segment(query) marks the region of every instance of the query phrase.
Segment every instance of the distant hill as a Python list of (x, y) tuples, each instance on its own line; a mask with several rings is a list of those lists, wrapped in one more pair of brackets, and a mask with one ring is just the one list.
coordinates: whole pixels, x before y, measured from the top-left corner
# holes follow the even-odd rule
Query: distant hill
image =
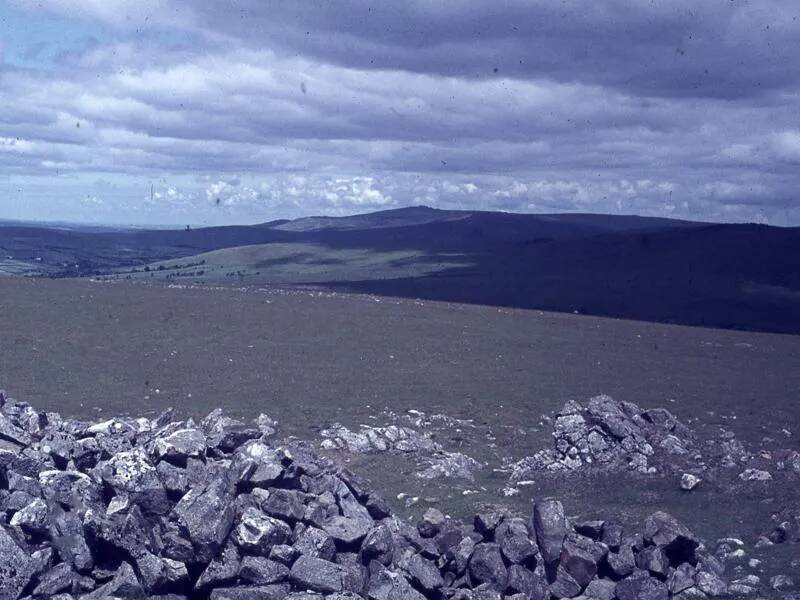
[(313, 285), (348, 291), (525, 308), (535, 308), (694, 325), (800, 333), (800, 228), (780, 228), (757, 225), (713, 224), (634, 216), (579, 214), (519, 214), (475, 211), (442, 211), (421, 206), (346, 217), (310, 217), (255, 225), (177, 230), (91, 230), (0, 224), (0, 273), (56, 277), (89, 275), (157, 281), (172, 280), (245, 284)]

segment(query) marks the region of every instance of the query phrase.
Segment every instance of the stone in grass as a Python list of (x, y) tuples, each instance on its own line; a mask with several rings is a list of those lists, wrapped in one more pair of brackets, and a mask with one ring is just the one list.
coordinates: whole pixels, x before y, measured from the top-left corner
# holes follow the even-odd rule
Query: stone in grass
[(684, 491), (691, 491), (695, 489), (700, 484), (702, 480), (698, 477), (692, 474), (688, 473), (684, 473), (681, 477), (680, 485), (680, 489)]
[(739, 478), (743, 481), (768, 481), (772, 479), (771, 474), (767, 471), (756, 469), (749, 468), (745, 470), (739, 474)]

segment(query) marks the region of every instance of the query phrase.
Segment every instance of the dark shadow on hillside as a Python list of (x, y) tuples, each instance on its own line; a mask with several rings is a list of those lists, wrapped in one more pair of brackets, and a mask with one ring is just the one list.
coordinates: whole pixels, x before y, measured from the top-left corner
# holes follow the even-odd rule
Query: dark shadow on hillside
[[(796, 229), (776, 229), (742, 224), (738, 226), (713, 226), (638, 233), (616, 233), (566, 239), (535, 239), (510, 243), (475, 243), (459, 246), (470, 266), (450, 268), (433, 274), (402, 279), (361, 281), (354, 283), (320, 283), (337, 290), (426, 299), (568, 312), (700, 326), (800, 334), (800, 232)], [(451, 250), (440, 235), (435, 247), (417, 248), (426, 252)], [(372, 248), (384, 249), (401, 241), (376, 240)], [(333, 248), (348, 245), (344, 239), (326, 239)]]
[[(358, 272), (346, 283), (321, 280), (317, 283), (337, 290), (523, 308), (536, 308), (660, 322), (800, 334), (800, 229), (745, 225), (716, 225), (630, 216), (594, 215), (525, 215), (504, 213), (440, 211), (419, 207), (337, 219), (319, 218), (274, 224), (171, 231), (80, 232), (30, 227), (0, 227), (0, 254), (13, 255), (14, 260), (37, 260), (50, 268), (42, 274), (64, 276), (83, 276), (103, 273), (110, 269), (174, 258), (182, 258), (213, 250), (256, 244), (320, 244), (335, 250), (410, 251), (420, 254), (412, 263), (420, 266), (418, 275), (397, 279), (359, 279)], [(294, 257), (281, 257), (258, 266), (290, 264)], [(313, 275), (303, 272), (299, 261), (298, 282), (307, 283)], [(431, 262), (445, 263), (439, 271), (424, 267)], [(410, 264), (404, 258), (397, 266), (407, 269)]]

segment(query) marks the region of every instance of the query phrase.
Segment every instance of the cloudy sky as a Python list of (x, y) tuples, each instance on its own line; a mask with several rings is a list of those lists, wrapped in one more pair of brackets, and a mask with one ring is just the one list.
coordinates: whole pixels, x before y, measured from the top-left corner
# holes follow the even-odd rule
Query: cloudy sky
[(344, 214), (419, 204), (448, 208), (549, 212), (563, 211), (633, 213), (719, 221), (754, 221), (800, 226), (800, 1), (785, 0), (237, 0), (0, 0), (0, 218), (153, 224), (211, 224), (260, 221), (311, 214)]

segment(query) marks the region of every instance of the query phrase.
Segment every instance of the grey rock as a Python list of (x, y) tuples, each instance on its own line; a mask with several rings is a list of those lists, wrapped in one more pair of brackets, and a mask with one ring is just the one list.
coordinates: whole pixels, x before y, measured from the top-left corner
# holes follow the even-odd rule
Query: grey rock
[(303, 500), (303, 495), (299, 492), (293, 490), (275, 489), (270, 491), (269, 495), (266, 500), (260, 503), (260, 508), (269, 515), (291, 523), (303, 519), (305, 512), (305, 506)]
[(199, 577), (195, 585), (195, 590), (202, 590), (206, 588), (222, 587), (226, 584), (235, 581), (239, 573), (241, 561), (240, 556), (235, 547), (228, 543), (223, 550), (221, 555), (211, 561)]
[(206, 441), (204, 433), (198, 429), (187, 428), (175, 431), (165, 437), (160, 437), (155, 440), (153, 452), (157, 460), (166, 460), (174, 463), (180, 466), (185, 466), (188, 458), (200, 458), (204, 456), (206, 451)]
[(659, 511), (648, 517), (645, 522), (644, 537), (645, 541), (654, 544), (663, 550), (673, 565), (677, 565), (684, 562), (696, 563), (695, 551), (699, 545), (699, 540), (684, 526), (673, 517), (665, 512)]
[(597, 565), (598, 559), (594, 553), (591, 540), (583, 537), (568, 537), (563, 544), (560, 560), (559, 569), (565, 571), (578, 585), (581, 590), (592, 580), (597, 572)]
[(670, 562), (663, 550), (656, 546), (648, 546), (640, 551), (636, 556), (636, 566), (644, 570), (648, 571), (653, 575), (662, 578), (666, 578), (670, 568)]
[(515, 564), (534, 562), (538, 552), (538, 548), (535, 543), (530, 538), (530, 533), (524, 520), (519, 518), (513, 518), (505, 521), (499, 525), (495, 531), (495, 542), (499, 544), (503, 555), (510, 563)]
[(76, 574), (68, 563), (61, 563), (55, 566), (39, 577), (39, 582), (33, 592), (33, 596), (41, 596), (49, 598), (57, 594), (71, 589)]
[(616, 582), (606, 579), (595, 579), (589, 583), (583, 593), (585, 597), (594, 600), (613, 600), (616, 593)]
[(294, 551), (300, 554), (316, 558), (321, 558), (325, 560), (332, 561), (336, 552), (336, 547), (334, 539), (324, 531), (314, 527), (307, 527), (298, 535), (294, 545)]
[[(391, 554), (394, 549), (394, 539), (388, 527), (384, 525), (379, 525), (370, 531), (365, 538), (362, 544), (361, 549), (362, 556), (368, 560), (375, 559), (379, 560), (383, 557), (391, 558)], [(380, 560), (385, 564), (389, 561)]]
[(696, 587), (707, 595), (712, 597), (723, 596), (728, 593), (727, 585), (723, 579), (717, 574), (710, 571), (701, 570), (697, 572), (695, 577)]
[(353, 544), (361, 541), (370, 531), (370, 522), (359, 519), (350, 518), (341, 516), (336, 516), (326, 522), (323, 526), (324, 531), (336, 541), (346, 545)]
[(284, 564), (262, 557), (245, 556), (242, 560), (239, 572), (239, 577), (250, 584), (263, 585), (279, 583), (288, 578), (289, 570)]
[(770, 578), (769, 583), (770, 588), (774, 590), (781, 590), (790, 589), (794, 587), (795, 583), (793, 579), (786, 575), (780, 574), (774, 576)]
[(98, 600), (111, 598), (134, 599), (142, 599), (147, 597), (145, 591), (137, 579), (134, 570), (129, 563), (123, 562), (117, 570), (112, 580), (91, 593), (83, 597), (82, 600)]
[(238, 586), (230, 588), (217, 588), (213, 590), (209, 596), (209, 600), (284, 600), (290, 597), (290, 590), (288, 586), (283, 584), (274, 584), (276, 585), (258, 586)]
[(325, 593), (343, 592), (345, 588), (344, 582), (346, 575), (345, 570), (339, 565), (322, 559), (306, 556), (300, 556), (295, 562), (290, 572), (289, 577), (292, 583), (300, 588)]
[(476, 545), (469, 560), (468, 567), (469, 574), (471, 579), (476, 585), (486, 583), (499, 590), (505, 589), (507, 580), (507, 570), (503, 560), (499, 546), (494, 543), (481, 543)]
[(170, 514), (186, 532), (197, 553), (198, 559), (202, 562), (208, 562), (219, 552), (233, 525), (234, 515), (233, 492), (229, 481), (224, 476), (212, 480), (203, 487), (193, 489), (186, 493)]
[(688, 563), (683, 563), (676, 568), (669, 576), (667, 580), (667, 585), (671, 594), (677, 594), (694, 586), (695, 582), (696, 569)]
[(559, 501), (550, 499), (537, 502), (534, 507), (533, 516), (533, 528), (535, 532), (541, 554), (546, 564), (553, 564), (560, 558), (563, 542), (566, 535), (566, 519), (562, 505)]
[(619, 600), (668, 600), (669, 594), (666, 585), (654, 578), (647, 576), (639, 576), (626, 579), (617, 583), (616, 590), (616, 595)]
[(523, 594), (528, 598), (545, 598), (548, 591), (546, 580), (541, 576), (535, 573), (523, 566), (518, 564), (512, 564), (508, 569), (507, 585), (506, 592), (513, 594), (518, 593)]
[(20, 596), (22, 591), (28, 584), (36, 569), (36, 562), (24, 551), (20, 547), (4, 529), (0, 526), (0, 583), (0, 600), (15, 600)]
[(438, 569), (433, 562), (424, 558), (418, 554), (413, 554), (407, 560), (403, 562), (403, 566), (413, 582), (428, 592), (432, 592), (443, 587), (444, 583), (443, 579)]
[(164, 515), (169, 511), (170, 507), (166, 491), (154, 465), (150, 461), (143, 449), (138, 448), (129, 451), (119, 452), (103, 465), (101, 472), (104, 481), (108, 484), (119, 494), (127, 495), (147, 514)]
[(257, 509), (251, 507), (245, 511), (233, 533), (233, 540), (243, 552), (267, 557), (272, 546), (282, 544), (291, 538), (291, 530), (287, 524), (280, 520), (270, 517)]
[(568, 572), (563, 564), (559, 564), (556, 571), (554, 580), (551, 583), (549, 588), (552, 595), (556, 598), (573, 598), (577, 596), (581, 593), (583, 586), (575, 580), (575, 578)]
[(383, 570), (376, 575), (370, 578), (370, 582), (367, 595), (370, 600), (425, 600), (425, 596), (413, 588), (409, 582), (400, 574), (392, 571)]
[(46, 504), (42, 499), (37, 498), (22, 509), (14, 514), (9, 523), (13, 527), (28, 535), (42, 535), (46, 533), (48, 529), (48, 520), (49, 512)]

